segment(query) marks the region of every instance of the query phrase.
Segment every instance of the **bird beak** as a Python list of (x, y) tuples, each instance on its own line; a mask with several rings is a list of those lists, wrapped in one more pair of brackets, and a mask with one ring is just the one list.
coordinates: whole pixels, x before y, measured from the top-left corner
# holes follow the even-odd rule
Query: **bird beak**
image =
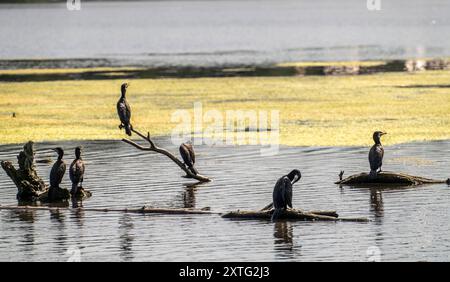
[(381, 135), (382, 137), (382, 135), (386, 135), (387, 133), (386, 132), (382, 132)]

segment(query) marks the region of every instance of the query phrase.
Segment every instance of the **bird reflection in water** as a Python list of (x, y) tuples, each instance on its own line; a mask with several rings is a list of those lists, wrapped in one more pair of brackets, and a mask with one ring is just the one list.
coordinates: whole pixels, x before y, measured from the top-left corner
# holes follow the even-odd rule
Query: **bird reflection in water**
[(119, 220), (120, 255), (124, 261), (130, 261), (134, 258), (133, 253), (132, 246), (134, 239), (132, 232), (134, 228), (134, 226), (132, 218), (130, 214), (124, 213), (122, 217)]
[(371, 211), (373, 211), (376, 218), (377, 217), (378, 218), (383, 217), (384, 213), (384, 208), (382, 191), (378, 189), (370, 189), (370, 197)]
[(283, 257), (287, 257), (294, 258), (297, 254), (297, 249), (302, 246), (298, 246), (294, 243), (293, 236), (293, 227), (291, 222), (283, 220), (274, 222), (274, 243), (275, 251)]
[(188, 183), (182, 184), (185, 186), (185, 190), (183, 192), (183, 208), (195, 208), (196, 206), (196, 196), (195, 194), (197, 190), (197, 187), (201, 185), (207, 183), (205, 182), (198, 182), (194, 183)]

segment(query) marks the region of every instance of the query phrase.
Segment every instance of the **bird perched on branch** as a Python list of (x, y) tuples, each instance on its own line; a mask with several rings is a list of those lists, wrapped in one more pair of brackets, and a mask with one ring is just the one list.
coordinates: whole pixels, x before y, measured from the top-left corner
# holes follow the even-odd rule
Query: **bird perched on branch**
[(387, 133), (380, 131), (375, 131), (373, 134), (373, 139), (375, 143), (370, 149), (368, 159), (369, 159), (370, 167), (371, 170), (369, 176), (372, 179), (376, 178), (378, 173), (381, 172), (382, 162), (384, 154), (384, 149), (381, 143), (380, 138)]
[(75, 150), (75, 158), (73, 162), (71, 164), (69, 170), (69, 176), (72, 183), (72, 188), (70, 193), (73, 195), (77, 195), (78, 189), (80, 186), (82, 189), (82, 184), (84, 176), (85, 169), (85, 165), (81, 157), (81, 147), (76, 147)]
[(126, 133), (128, 136), (132, 136), (131, 135), (132, 126), (130, 122), (131, 116), (131, 109), (126, 99), (126, 91), (129, 85), (128, 83), (123, 83), (121, 86), (121, 96), (117, 103), (117, 110), (121, 123), (119, 126), (119, 129), (125, 128)]
[(299, 170), (295, 169), (288, 174), (280, 178), (276, 183), (273, 192), (273, 203), (274, 211), (272, 215), (272, 220), (277, 220), (288, 207), (292, 208), (292, 190), (293, 186), (296, 182), (300, 180), (301, 174)]
[(182, 143), (179, 148), (180, 153), (184, 162), (184, 163), (193, 174), (197, 176), (198, 172), (194, 166), (195, 162), (195, 153), (191, 142), (185, 142), (187, 143)]

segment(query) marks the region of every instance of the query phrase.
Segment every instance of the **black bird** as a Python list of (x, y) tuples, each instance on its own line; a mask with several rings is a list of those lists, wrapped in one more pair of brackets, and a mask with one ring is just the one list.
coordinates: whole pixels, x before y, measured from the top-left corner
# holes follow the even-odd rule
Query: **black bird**
[(182, 143), (179, 148), (180, 153), (184, 162), (184, 163), (193, 174), (197, 176), (198, 172), (194, 166), (195, 162), (195, 153), (192, 144), (189, 142), (185, 142), (187, 143)]
[(55, 188), (59, 188), (59, 186), (62, 180), (66, 170), (66, 165), (64, 161), (62, 160), (64, 153), (63, 149), (59, 147), (52, 149), (58, 153), (58, 158), (56, 162), (54, 164), (50, 172), (50, 187), (48, 193), (49, 200), (52, 200), (54, 197)]
[(131, 137), (131, 133), (132, 127), (130, 123), (131, 115), (131, 108), (126, 99), (126, 90), (128, 87), (128, 83), (123, 83), (121, 86), (121, 96), (117, 103), (117, 112), (120, 119), (121, 123), (119, 126), (120, 129), (125, 128), (126, 134)]
[(272, 215), (272, 220), (276, 220), (283, 212), (288, 207), (292, 208), (292, 192), (293, 184), (300, 180), (301, 174), (299, 170), (295, 169), (288, 174), (282, 177), (276, 182), (273, 192), (273, 201), (274, 211)]
[(381, 143), (380, 138), (387, 133), (380, 131), (375, 131), (373, 134), (373, 139), (375, 143), (371, 148), (369, 152), (369, 156), (368, 157), (370, 165), (370, 169), (371, 169), (369, 177), (372, 179), (377, 177), (378, 172), (381, 172), (382, 162), (384, 154), (384, 149)]
[(82, 189), (82, 184), (85, 170), (85, 166), (83, 161), (81, 157), (81, 147), (76, 147), (75, 152), (75, 159), (71, 164), (69, 170), (69, 174), (72, 185), (71, 193), (72, 195), (76, 195), (78, 191), (80, 185)]
[(58, 147), (54, 149), (53, 150), (58, 153), (58, 158), (56, 162), (54, 164), (50, 172), (50, 187), (54, 188), (59, 187), (66, 170), (66, 165), (64, 161), (62, 160), (64, 153), (63, 149), (59, 147)]

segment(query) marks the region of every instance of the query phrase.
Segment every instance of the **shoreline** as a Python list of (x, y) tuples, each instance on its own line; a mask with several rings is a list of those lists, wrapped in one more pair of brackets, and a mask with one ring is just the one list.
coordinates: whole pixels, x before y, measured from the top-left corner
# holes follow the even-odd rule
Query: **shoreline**
[(273, 64), (205, 66), (153, 66), (126, 65), (116, 64), (113, 60), (103, 59), (81, 59), (34, 59), (0, 60), (0, 82), (50, 81), (55, 80), (75, 80), (116, 79), (147, 79), (170, 78), (197, 78), (220, 77), (269, 77), (324, 76), (359, 75), (369, 75), (385, 73), (409, 73), (425, 71), (450, 70), (450, 59), (445, 58), (400, 60), (352, 61), (341, 61), (319, 62), (315, 61), (307, 62), (285, 62)]

